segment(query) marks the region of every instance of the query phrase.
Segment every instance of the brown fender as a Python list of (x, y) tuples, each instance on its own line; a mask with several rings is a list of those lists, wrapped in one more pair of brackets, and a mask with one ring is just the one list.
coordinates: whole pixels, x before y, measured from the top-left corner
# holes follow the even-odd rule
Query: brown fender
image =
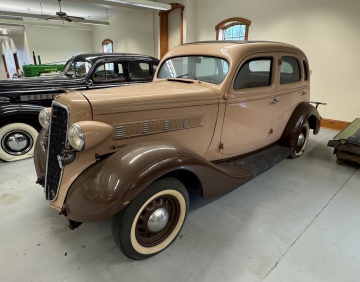
[(34, 156), (33, 158), (36, 172), (37, 176), (37, 183), (38, 183), (44, 187), (45, 179), (46, 168), (47, 152), (43, 150), (43, 149), (40, 143), (45, 141), (46, 130), (43, 128), (39, 133), (39, 134), (35, 143)]
[(311, 129), (313, 129), (313, 133), (316, 134), (320, 131), (320, 126), (321, 118), (317, 109), (312, 105), (306, 102), (302, 102), (296, 107), (289, 120), (287, 124), (280, 140), (280, 144), (291, 148), (295, 148), (298, 135), (299, 135), (303, 125), (307, 120)]
[(176, 144), (153, 141), (155, 142), (140, 143), (129, 146), (101, 161), (94, 164), (83, 172), (79, 176), (72, 184), (68, 192), (65, 202), (63, 211), (68, 219), (80, 222), (100, 220), (111, 217), (116, 214), (138, 195), (144, 189), (152, 182), (168, 173), (180, 170), (191, 171), (198, 179), (201, 184), (203, 196), (206, 198), (223, 194), (232, 190), (252, 179), (252, 174), (243, 168), (233, 173), (215, 165), (186, 148)]

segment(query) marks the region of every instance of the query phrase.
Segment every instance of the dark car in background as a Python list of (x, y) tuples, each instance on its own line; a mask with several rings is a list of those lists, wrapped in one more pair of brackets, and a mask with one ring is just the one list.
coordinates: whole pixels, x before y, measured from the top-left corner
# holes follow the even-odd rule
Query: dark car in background
[(134, 83), (148, 82), (152, 80), (159, 60), (150, 56), (134, 54), (113, 53), (109, 54), (99, 53), (81, 54), (73, 57), (68, 60), (60, 74), (42, 77), (25, 78), (6, 80), (0, 80), (0, 158), (4, 161), (13, 161), (22, 159), (33, 156), (33, 147), (39, 131), (41, 127), (38, 120), (39, 111), (44, 107), (49, 107), (55, 96), (74, 90), (83, 90), (128, 85)]

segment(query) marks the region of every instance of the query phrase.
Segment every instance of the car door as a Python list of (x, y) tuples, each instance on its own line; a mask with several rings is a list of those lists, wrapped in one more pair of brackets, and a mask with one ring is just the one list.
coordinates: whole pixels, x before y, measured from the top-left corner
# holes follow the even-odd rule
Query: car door
[(268, 138), (268, 143), (272, 143), (279, 140), (291, 115), (298, 104), (303, 101), (309, 98), (310, 92), (308, 79), (304, 74), (302, 60), (300, 57), (295, 54), (289, 53), (278, 53), (277, 55), (279, 64), (277, 65), (276, 92), (274, 107), (274, 116), (272, 126), (272, 133)]
[(271, 54), (263, 53), (247, 57), (239, 67), (229, 91), (224, 118), (221, 138), (220, 151), (222, 155), (241, 155), (258, 149), (267, 145), (268, 135), (271, 134), (271, 127), (273, 118), (274, 106), (275, 84), (275, 57)]

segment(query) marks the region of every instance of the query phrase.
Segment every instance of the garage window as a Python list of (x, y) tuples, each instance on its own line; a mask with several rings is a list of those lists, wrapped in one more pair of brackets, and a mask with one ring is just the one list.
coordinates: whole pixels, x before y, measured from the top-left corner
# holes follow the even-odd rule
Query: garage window
[(216, 39), (219, 40), (248, 40), (248, 36), (249, 28), (251, 21), (247, 19), (238, 17), (234, 17), (236, 18), (230, 18), (225, 20), (221, 22), (217, 25), (215, 26), (216, 34)]
[(267, 86), (271, 85), (272, 58), (253, 58), (255, 59), (248, 60), (241, 68), (236, 77), (234, 85), (234, 90), (241, 89), (259, 87)]
[(281, 60), (280, 79), (280, 84), (285, 84), (292, 83), (300, 81), (300, 66), (297, 59), (293, 57), (288, 56), (284, 56)]
[(106, 53), (112, 53), (113, 51), (113, 41), (110, 39), (106, 39), (104, 40), (103, 40), (102, 44), (103, 52)]

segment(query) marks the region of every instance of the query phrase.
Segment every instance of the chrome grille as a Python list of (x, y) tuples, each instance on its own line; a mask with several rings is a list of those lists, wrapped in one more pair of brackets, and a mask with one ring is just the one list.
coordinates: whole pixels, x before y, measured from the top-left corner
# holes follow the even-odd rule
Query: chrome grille
[(52, 109), (52, 115), (51, 120), (49, 137), (47, 169), (46, 171), (45, 190), (47, 200), (55, 200), (57, 196), (63, 170), (59, 166), (57, 158), (66, 147), (67, 136), (68, 120), (69, 114), (66, 108), (60, 104), (53, 102)]

